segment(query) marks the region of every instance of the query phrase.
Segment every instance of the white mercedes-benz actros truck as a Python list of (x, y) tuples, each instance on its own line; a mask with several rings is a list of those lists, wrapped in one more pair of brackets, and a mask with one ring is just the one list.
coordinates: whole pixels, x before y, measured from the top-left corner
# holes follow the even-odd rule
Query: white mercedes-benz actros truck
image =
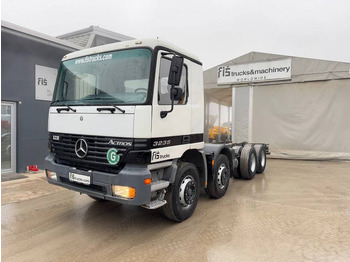
[(49, 183), (85, 194), (96, 200), (109, 200), (131, 205), (139, 205), (149, 209), (162, 208), (165, 216), (174, 221), (184, 221), (192, 215), (197, 204), (202, 187), (211, 198), (220, 198), (225, 195), (231, 177), (249, 179), (264, 171), (266, 164), (266, 156), (269, 152), (268, 145), (243, 143), (205, 144), (203, 140), (204, 122), (204, 98), (202, 65), (197, 57), (169, 43), (155, 39), (153, 40), (135, 40), (100, 46), (71, 53), (63, 57), (58, 73), (53, 99), (49, 111), (49, 154), (45, 161), (46, 176)]

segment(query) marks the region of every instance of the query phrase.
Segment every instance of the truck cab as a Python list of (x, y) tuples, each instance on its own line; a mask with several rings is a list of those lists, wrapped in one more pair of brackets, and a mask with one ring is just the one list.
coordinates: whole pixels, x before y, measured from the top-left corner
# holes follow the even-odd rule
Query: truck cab
[[(97, 200), (110, 200), (126, 204), (137, 205), (152, 209), (162, 207), (166, 216), (174, 221), (183, 221), (192, 215), (196, 206), (201, 187), (208, 188), (219, 175), (221, 191), (226, 192), (230, 176), (234, 176), (234, 169), (238, 167), (239, 151), (245, 145), (215, 145), (205, 146), (203, 139), (204, 117), (204, 102), (202, 65), (197, 57), (167, 42), (155, 40), (135, 40), (111, 44), (78, 51), (64, 56), (59, 69), (52, 103), (50, 107), (48, 124), (50, 152), (46, 159), (46, 172), (49, 183), (87, 194)], [(220, 170), (214, 166), (221, 153), (226, 158)], [(212, 189), (212, 195), (223, 196)], [(255, 161), (259, 160), (255, 151)]]

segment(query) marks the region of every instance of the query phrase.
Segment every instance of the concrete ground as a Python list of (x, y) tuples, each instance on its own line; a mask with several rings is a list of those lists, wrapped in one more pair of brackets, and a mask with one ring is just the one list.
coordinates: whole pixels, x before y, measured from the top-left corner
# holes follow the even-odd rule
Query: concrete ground
[(29, 178), (2, 183), (2, 261), (181, 261), (346, 261), (350, 261), (350, 162), (329, 162), (276, 160), (269, 159), (265, 173), (258, 175), (252, 181), (231, 180), (226, 196), (218, 200), (213, 200), (202, 194), (194, 215), (188, 220), (182, 223), (175, 223), (166, 219), (156, 210), (147, 210), (139, 207), (127, 206), (109, 202), (97, 202), (84, 195), (47, 184), (43, 174), (27, 175)]
[(18, 179), (26, 178), (29, 177), (21, 173), (1, 173), (1, 182), (10, 181)]

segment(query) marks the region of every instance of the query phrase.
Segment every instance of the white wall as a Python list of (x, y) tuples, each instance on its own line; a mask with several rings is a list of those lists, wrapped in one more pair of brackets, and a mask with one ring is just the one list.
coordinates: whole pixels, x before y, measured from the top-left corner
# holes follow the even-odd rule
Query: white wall
[(235, 114), (234, 133), (235, 139), (234, 137), (234, 142), (241, 142), (248, 141), (249, 123), (249, 86), (244, 87), (236, 88), (235, 93), (235, 100), (233, 104), (235, 108)]
[(287, 84), (254, 87), (253, 106), (253, 142), (261, 142), (270, 143), (271, 157), (303, 159), (350, 159), (350, 79), (344, 80), (336, 80)]

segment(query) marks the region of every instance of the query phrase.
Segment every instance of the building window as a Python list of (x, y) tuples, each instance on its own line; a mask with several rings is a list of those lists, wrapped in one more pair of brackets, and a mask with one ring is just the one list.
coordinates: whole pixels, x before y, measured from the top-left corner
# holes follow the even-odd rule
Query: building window
[(1, 104), (1, 173), (7, 173), (16, 172), (16, 104), (12, 102), (6, 102), (2, 101)]

